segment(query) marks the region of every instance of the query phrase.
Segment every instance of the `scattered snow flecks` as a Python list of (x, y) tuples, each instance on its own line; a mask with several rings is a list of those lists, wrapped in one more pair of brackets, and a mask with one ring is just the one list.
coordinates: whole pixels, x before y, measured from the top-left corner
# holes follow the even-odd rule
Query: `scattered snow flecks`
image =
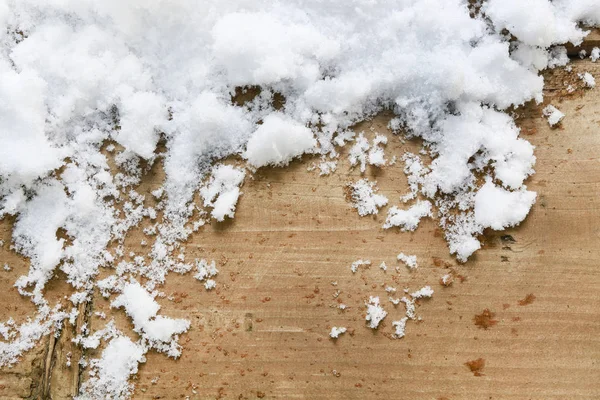
[(332, 327), (332, 328), (329, 335), (330, 335), (331, 338), (337, 339), (339, 336), (347, 331), (347, 328), (343, 327)]
[(552, 105), (547, 105), (543, 110), (543, 115), (547, 117), (550, 126), (554, 126), (560, 122), (565, 116), (565, 114), (563, 113), (554, 106)]
[(397, 225), (402, 231), (413, 231), (417, 229), (421, 218), (433, 215), (431, 210), (432, 206), (430, 201), (424, 200), (426, 201), (419, 201), (408, 209), (404, 210), (394, 206), (389, 209), (387, 219), (383, 226), (384, 229), (388, 229)]
[(387, 312), (381, 307), (379, 297), (375, 297), (371, 296), (367, 304), (367, 311), (366, 320), (368, 323), (369, 327), (373, 329), (377, 329), (381, 321), (387, 316)]
[(353, 203), (353, 207), (357, 209), (359, 215), (364, 216), (372, 214), (377, 214), (380, 208), (384, 206), (388, 203), (388, 199), (383, 195), (376, 193), (376, 182), (370, 182), (366, 179), (362, 179), (349, 185), (351, 191), (351, 195)]

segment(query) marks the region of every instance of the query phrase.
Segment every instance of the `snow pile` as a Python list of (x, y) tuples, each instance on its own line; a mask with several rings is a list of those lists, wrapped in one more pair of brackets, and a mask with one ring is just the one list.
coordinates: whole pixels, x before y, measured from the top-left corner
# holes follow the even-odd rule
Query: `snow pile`
[(523, 190), (512, 192), (497, 186), (489, 180), (488, 180), (478, 192), (475, 197), (475, 219), (478, 224), (485, 228), (490, 227), (495, 230), (501, 230), (515, 225), (524, 219), (528, 213), (536, 198), (536, 193), (534, 192)]
[(265, 118), (262, 125), (254, 132), (248, 141), (246, 151), (242, 154), (248, 161), (250, 165), (257, 168), (267, 165), (283, 166), (288, 164), (293, 158), (301, 155), (313, 149), (316, 145), (316, 141), (311, 130), (287, 116), (276, 114), (271, 114)]
[(351, 195), (353, 203), (353, 207), (357, 209), (359, 215), (364, 216), (372, 214), (377, 214), (380, 208), (384, 206), (388, 203), (388, 199), (384, 196), (380, 194), (376, 194), (376, 182), (370, 182), (366, 179), (362, 179), (352, 184), (348, 184), (351, 190)]
[(81, 395), (76, 398), (81, 400), (90, 399), (113, 398), (127, 398), (133, 394), (133, 385), (128, 382), (131, 375), (136, 374), (138, 370), (139, 363), (145, 362), (145, 356), (146, 350), (141, 346), (133, 342), (128, 338), (124, 336), (120, 336), (111, 340), (108, 345), (104, 350), (100, 359), (91, 361), (91, 367), (90, 378), (84, 382), (81, 388)]
[[(153, 294), (170, 273), (188, 273), (194, 269), (194, 261), (186, 262), (182, 242), (206, 222), (206, 207), (215, 220), (233, 217), (245, 174), (242, 168), (213, 164), (227, 157), (235, 157), (252, 171), (265, 166), (284, 166), (307, 152), (319, 156), (321, 173), (332, 173), (340, 156), (338, 147), (350, 143), (349, 162), (360, 169), (389, 165), (384, 153), (385, 139), (379, 135), (371, 142), (351, 127), (385, 110), (395, 113), (390, 125), (396, 133), (423, 139), (426, 164), (408, 156), (405, 160), (411, 192), (405, 201), (423, 197), (407, 209), (391, 208), (384, 227), (412, 231), (435, 208), (451, 251), (463, 262), (481, 246), (476, 236), (486, 227), (500, 229), (522, 222), (536, 197), (523, 184), (534, 171), (533, 146), (523, 138), (506, 110), (532, 100), (542, 102), (543, 81), (538, 71), (566, 64), (565, 42), (579, 43), (585, 35), (579, 24), (600, 25), (599, 0), (537, 0), (526, 4), (522, 1), (487, 0), (478, 11), (463, 0), (385, 1), (374, 3), (357, 0), (328, 4), (315, 0), (268, 3), (236, 0), (228, 2), (138, 1), (68, 1), (8, 0), (0, 10), (0, 181), (0, 218), (14, 215), (13, 249), (31, 260), (30, 269), (15, 283), (21, 294), (30, 297), (39, 310), (30, 323), (5, 327), (10, 333), (2, 344), (0, 365), (10, 364), (64, 319), (74, 320), (77, 309), (63, 310), (44, 299), (44, 287), (60, 268), (75, 291), (90, 293), (96, 289), (128, 313), (141, 337), (135, 346), (151, 346), (176, 357), (176, 336), (187, 328), (184, 322), (158, 316)], [(160, 159), (166, 176), (153, 207), (133, 189)], [(148, 252), (127, 255), (123, 244), (128, 231), (143, 222)], [(129, 392), (98, 383), (97, 397), (125, 397)], [(97, 366), (98, 382), (114, 382), (109, 372)], [(123, 360), (123, 376), (135, 372), (132, 361)], [(113, 272), (106, 279), (96, 280), (101, 267)], [(589, 88), (596, 83), (589, 73), (581, 76)], [(209, 275), (204, 283), (207, 290), (215, 286)], [(133, 350), (124, 358), (141, 360)], [(200, 193), (203, 205), (193, 202)]]

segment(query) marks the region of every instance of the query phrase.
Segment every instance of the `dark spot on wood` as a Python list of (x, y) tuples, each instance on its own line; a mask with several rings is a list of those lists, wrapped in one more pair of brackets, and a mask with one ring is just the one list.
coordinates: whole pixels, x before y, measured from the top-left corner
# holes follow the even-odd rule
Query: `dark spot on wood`
[(469, 361), (465, 363), (465, 364), (474, 375), (475, 376), (481, 376), (485, 375), (482, 372), (482, 371), (485, 365), (485, 360), (482, 358), (477, 358), (479, 359)]
[(474, 316), (473, 320), (474, 320), (475, 325), (482, 329), (486, 330), (493, 326), (497, 324), (498, 320), (493, 319), (496, 314), (488, 309), (484, 309), (482, 313)]
[(516, 241), (513, 237), (512, 235), (502, 235), (500, 238), (503, 243), (516, 243)]
[(533, 294), (527, 294), (525, 298), (521, 300), (518, 301), (518, 305), (521, 306), (525, 306), (533, 303), (536, 298), (537, 297)]

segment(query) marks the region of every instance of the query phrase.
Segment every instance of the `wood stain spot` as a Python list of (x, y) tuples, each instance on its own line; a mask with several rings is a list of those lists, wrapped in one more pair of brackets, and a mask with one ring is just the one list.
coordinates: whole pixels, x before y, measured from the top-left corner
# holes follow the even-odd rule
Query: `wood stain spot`
[(479, 377), (484, 375), (482, 371), (485, 365), (485, 360), (482, 358), (477, 358), (479, 359), (469, 361), (465, 363), (465, 364), (474, 375)]
[(473, 320), (476, 326), (485, 330), (497, 324), (498, 320), (493, 319), (496, 314), (488, 309), (484, 309), (482, 313), (474, 316)]
[(521, 300), (518, 301), (518, 305), (521, 306), (525, 306), (533, 303), (536, 298), (537, 297), (533, 294), (527, 294), (525, 298)]

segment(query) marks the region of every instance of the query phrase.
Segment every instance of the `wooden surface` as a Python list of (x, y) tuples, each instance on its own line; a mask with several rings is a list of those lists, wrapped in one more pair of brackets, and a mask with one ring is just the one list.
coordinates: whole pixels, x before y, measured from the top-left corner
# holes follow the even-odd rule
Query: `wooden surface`
[[(163, 315), (191, 319), (192, 329), (180, 338), (185, 350), (178, 361), (150, 352), (136, 379), (136, 399), (275, 398), (342, 399), (384, 398), (412, 399), (600, 399), (600, 89), (564, 94), (565, 82), (578, 82), (576, 72), (589, 71), (600, 81), (600, 62), (576, 61), (571, 75), (558, 71), (547, 73), (546, 99), (567, 115), (559, 129), (550, 129), (537, 105), (517, 110), (524, 136), (536, 146), (536, 172), (527, 185), (538, 193), (538, 200), (526, 221), (516, 230), (485, 233), (485, 246), (467, 263), (459, 266), (451, 257), (435, 220), (425, 219), (414, 234), (381, 229), (387, 207), (378, 216), (361, 218), (345, 199), (344, 186), (360, 176), (343, 162), (333, 176), (322, 178), (306, 170), (314, 160), (307, 157), (285, 169), (264, 169), (246, 180), (234, 221), (206, 226), (186, 243), (187, 258), (210, 258), (219, 261), (218, 289), (209, 293), (189, 275), (169, 275), (164, 290), (172, 300), (160, 299)], [(1, 370), (0, 398), (66, 398), (77, 389), (79, 370), (65, 366), (67, 352), (78, 352), (68, 340), (72, 332), (66, 332), (57, 340), (46, 339), (14, 368)], [(21, 320), (34, 309), (12, 289), (15, 278), (26, 271), (28, 261), (17, 257), (4, 244), (0, 254), (14, 269), (0, 274), (0, 317)], [(404, 316), (404, 307), (390, 304), (383, 286), (419, 288), (428, 283), (436, 290), (432, 299), (421, 301), (417, 310), (422, 322), (408, 321), (405, 339), (393, 340), (391, 322)], [(382, 170), (370, 169), (367, 174), (395, 206), (407, 189), (402, 162)], [(389, 314), (376, 332), (366, 327), (364, 301), (371, 295), (380, 295)], [(87, 309), (116, 314), (120, 325), (131, 330), (121, 311), (109, 311), (108, 303), (97, 295)], [(388, 156), (418, 149), (417, 143), (404, 143), (388, 133), (391, 140), (385, 152)], [(138, 190), (145, 195), (160, 185), (162, 174), (157, 165)], [(394, 259), (399, 252), (418, 255), (420, 268), (412, 273)], [(388, 117), (380, 116), (357, 127), (372, 135), (371, 128), (385, 134)], [(53, 280), (47, 296), (55, 299), (69, 292), (59, 278)], [(358, 258), (369, 258), (374, 266), (352, 275), (349, 265)], [(139, 228), (128, 236), (127, 249), (146, 253), (139, 245), (142, 236)], [(332, 326), (347, 326), (350, 330), (335, 342), (327, 336)], [(452, 269), (457, 278), (451, 287), (440, 286), (439, 278)], [(2, 221), (0, 235), (6, 241), (10, 236), (10, 221)], [(481, 359), (485, 365), (474, 373), (465, 363)], [(106, 322), (91, 316), (90, 325), (99, 329)], [(344, 312), (337, 308), (339, 300), (350, 307)], [(385, 273), (377, 267), (384, 260), (389, 267)]]

